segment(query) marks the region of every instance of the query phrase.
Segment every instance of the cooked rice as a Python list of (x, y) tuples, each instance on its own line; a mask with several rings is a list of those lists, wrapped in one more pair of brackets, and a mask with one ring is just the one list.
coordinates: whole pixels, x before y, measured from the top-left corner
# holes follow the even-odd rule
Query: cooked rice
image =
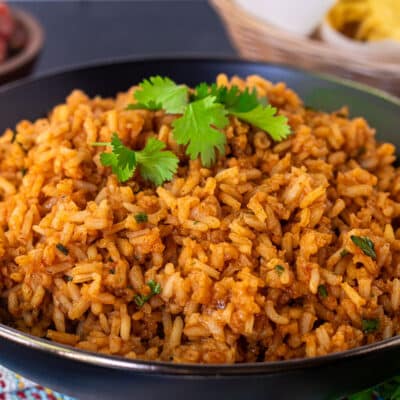
[[(56, 106), (46, 118), (19, 122), (14, 133), (8, 129), (0, 140), (0, 295), (4, 312), (3, 321), (23, 331), (82, 349), (140, 359), (203, 363), (229, 363), (278, 360), (322, 355), (359, 346), (399, 334), (400, 278), (400, 171), (394, 167), (395, 149), (392, 144), (376, 142), (374, 130), (361, 118), (348, 119), (346, 108), (330, 114), (305, 108), (297, 95), (282, 83), (274, 85), (258, 76), (250, 76), (243, 80), (219, 75), (216, 83), (254, 87), (288, 118), (295, 134), (276, 144), (267, 134), (233, 118), (225, 131), (227, 139), (226, 154), (210, 169), (202, 167), (198, 161), (188, 161), (172, 138), (171, 123), (176, 117), (159, 112), (125, 109), (135, 89), (118, 95), (115, 99), (89, 98), (80, 91), (74, 91), (63, 104)], [(137, 177), (123, 185), (98, 160), (102, 149), (90, 145), (96, 141), (109, 141), (114, 130), (132, 148), (142, 148), (148, 136), (156, 136), (181, 157), (181, 166), (173, 181), (156, 188)], [(375, 245), (376, 261), (364, 253), (350, 239), (351, 234), (370, 238)], [(134, 301), (136, 294), (148, 295), (150, 279), (161, 284), (161, 293), (139, 308)], [(363, 331), (364, 319), (380, 320), (376, 332)], [(139, 211), (148, 214), (148, 222), (138, 223), (134, 217)]]

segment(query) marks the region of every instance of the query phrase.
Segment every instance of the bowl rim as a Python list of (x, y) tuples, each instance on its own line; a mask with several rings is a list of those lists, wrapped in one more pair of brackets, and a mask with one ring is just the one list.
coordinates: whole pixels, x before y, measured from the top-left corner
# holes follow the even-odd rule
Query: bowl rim
[[(122, 357), (86, 351), (37, 337), (0, 323), (0, 338), (16, 344), (55, 356), (86, 364), (127, 371), (135, 373), (194, 376), (202, 377), (213, 376), (261, 375), (277, 374), (285, 372), (322, 366), (347, 359), (361, 358), (377, 351), (383, 351), (400, 346), (400, 335), (348, 350), (310, 358), (301, 358), (288, 360), (231, 364), (197, 364), (185, 363), (179, 364), (162, 361), (154, 361), (130, 359)], [(126, 63), (167, 62), (173, 63), (186, 62), (200, 62), (225, 64), (230, 63), (247, 65), (276, 67), (303, 74), (309, 77), (315, 77), (342, 86), (378, 97), (400, 109), (400, 99), (381, 90), (327, 74), (316, 73), (281, 64), (243, 60), (236, 57), (216, 56), (209, 57), (197, 54), (189, 57), (180, 55), (173, 56), (169, 55), (162, 56), (128, 57), (101, 60), (54, 70), (35, 77), (29, 77), (0, 87), (0, 95), (4, 95), (9, 91), (29, 84), (65, 74)]]
[(71, 346), (49, 341), (17, 330), (0, 323), (0, 337), (19, 345), (53, 356), (85, 364), (117, 370), (122, 370), (142, 374), (177, 376), (196, 376), (200, 377), (221, 376), (227, 377), (247, 375), (268, 375), (284, 373), (318, 367), (323, 367), (328, 364), (332, 365), (336, 362), (351, 359), (362, 358), (378, 351), (387, 351), (400, 345), (400, 336), (394, 337), (370, 344), (348, 350), (310, 358), (302, 358), (279, 361), (258, 362), (229, 364), (209, 364), (177, 363), (123, 358), (125, 357), (104, 354), (78, 349)]
[(228, 63), (259, 66), (273, 66), (284, 69), (303, 74), (311, 78), (315, 77), (329, 82), (372, 95), (396, 106), (400, 107), (400, 97), (379, 88), (363, 83), (346, 78), (323, 72), (317, 72), (303, 68), (294, 66), (280, 62), (265, 61), (246, 59), (237, 55), (236, 56), (213, 53), (192, 53), (168, 52), (166, 53), (160, 53), (156, 56), (148, 55), (132, 55), (109, 58), (99, 58), (88, 62), (78, 63), (74, 63), (67, 66), (55, 67), (37, 74), (26, 77), (0, 85), (0, 95), (8, 91), (30, 83), (46, 80), (63, 74), (110, 66), (116, 64), (133, 63), (162, 62), (187, 62)]
[(8, 74), (12, 73), (24, 65), (25, 65), (32, 61), (38, 54), (43, 47), (44, 39), (44, 32), (39, 22), (29, 13), (18, 8), (12, 7), (11, 12), (12, 16), (22, 24), (26, 30), (27, 34), (27, 43), (20, 52), (0, 63), (0, 77), (6, 76)]

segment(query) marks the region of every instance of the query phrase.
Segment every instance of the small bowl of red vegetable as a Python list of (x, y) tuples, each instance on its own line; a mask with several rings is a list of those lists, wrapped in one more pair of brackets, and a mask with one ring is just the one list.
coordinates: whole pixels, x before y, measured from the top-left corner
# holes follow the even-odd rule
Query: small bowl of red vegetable
[(29, 14), (21, 10), (12, 8), (12, 9), (5, 3), (0, 1), (0, 84), (23, 77), (30, 73), (43, 45), (44, 37), (43, 31), (37, 20)]

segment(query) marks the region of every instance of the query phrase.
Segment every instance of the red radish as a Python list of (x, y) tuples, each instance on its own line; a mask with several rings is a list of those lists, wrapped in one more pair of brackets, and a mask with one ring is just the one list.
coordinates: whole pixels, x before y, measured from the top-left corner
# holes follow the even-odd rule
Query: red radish
[(14, 29), (14, 21), (11, 14), (9, 7), (4, 3), (0, 2), (0, 36), (8, 40), (12, 33)]

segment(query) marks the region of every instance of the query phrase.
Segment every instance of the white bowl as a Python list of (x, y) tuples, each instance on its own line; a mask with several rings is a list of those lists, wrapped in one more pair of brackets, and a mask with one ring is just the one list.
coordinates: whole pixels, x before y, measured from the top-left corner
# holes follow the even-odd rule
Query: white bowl
[(320, 22), (335, 0), (235, 0), (242, 8), (267, 22), (285, 30), (299, 35), (306, 36), (310, 35), (320, 23)]

